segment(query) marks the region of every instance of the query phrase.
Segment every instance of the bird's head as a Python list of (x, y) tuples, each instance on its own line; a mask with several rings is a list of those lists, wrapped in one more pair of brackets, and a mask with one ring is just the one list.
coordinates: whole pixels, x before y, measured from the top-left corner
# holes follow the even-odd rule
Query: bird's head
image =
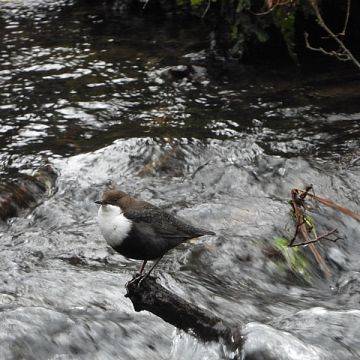
[(112, 190), (105, 190), (103, 194), (101, 200), (95, 201), (96, 204), (105, 205), (110, 205), (117, 206), (121, 207), (121, 199), (122, 199), (128, 196), (127, 194), (121, 191), (110, 189)]

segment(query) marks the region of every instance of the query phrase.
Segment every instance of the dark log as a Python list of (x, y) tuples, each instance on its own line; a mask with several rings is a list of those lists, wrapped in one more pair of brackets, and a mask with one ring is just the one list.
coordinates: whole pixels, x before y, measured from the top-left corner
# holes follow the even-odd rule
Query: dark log
[(198, 307), (186, 301), (177, 295), (172, 293), (161, 285), (152, 277), (148, 277), (138, 286), (137, 282), (126, 284), (127, 292), (126, 296), (133, 302), (134, 310), (138, 312), (144, 310), (148, 311), (158, 316), (167, 322), (182, 330), (194, 335), (204, 341), (222, 341), (233, 349), (241, 347), (241, 339), (240, 330), (236, 328), (234, 329), (226, 325), (223, 320), (209, 312)]

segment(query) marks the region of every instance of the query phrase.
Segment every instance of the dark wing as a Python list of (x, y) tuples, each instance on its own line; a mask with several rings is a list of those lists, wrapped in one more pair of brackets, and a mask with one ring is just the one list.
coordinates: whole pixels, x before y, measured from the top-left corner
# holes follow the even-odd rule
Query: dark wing
[(182, 242), (189, 240), (193, 238), (205, 235), (214, 235), (213, 232), (197, 228), (169, 214), (161, 209), (150, 204), (146, 204), (148, 205), (140, 210), (135, 210), (125, 211), (124, 214), (127, 218), (133, 221), (134, 228), (139, 232), (143, 232), (145, 237), (156, 237), (164, 239), (168, 244), (169, 248), (175, 247)]

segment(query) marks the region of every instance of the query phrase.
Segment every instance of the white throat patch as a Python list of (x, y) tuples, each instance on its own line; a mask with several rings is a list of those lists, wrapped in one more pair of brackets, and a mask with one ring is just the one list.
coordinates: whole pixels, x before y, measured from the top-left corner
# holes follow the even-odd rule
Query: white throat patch
[(98, 211), (98, 221), (100, 228), (102, 234), (106, 241), (111, 247), (115, 247), (120, 246), (123, 241), (128, 235), (130, 231), (132, 226), (132, 222), (124, 216), (122, 210), (118, 206), (108, 205), (101, 205)]

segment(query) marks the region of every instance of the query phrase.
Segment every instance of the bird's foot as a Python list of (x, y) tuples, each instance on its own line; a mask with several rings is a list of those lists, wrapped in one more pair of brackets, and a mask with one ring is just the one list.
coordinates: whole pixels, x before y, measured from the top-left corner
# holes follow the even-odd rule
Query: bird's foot
[(142, 284), (149, 276), (148, 274), (143, 274), (145, 275), (142, 275), (138, 281), (137, 286), (138, 287), (140, 287)]
[(145, 275), (144, 274), (136, 273), (131, 280), (130, 280), (126, 283), (126, 287), (132, 286), (133, 285), (137, 283), (138, 283), (137, 285), (138, 287), (140, 282)]
[(142, 284), (147, 278), (155, 279), (157, 278), (153, 276), (148, 273), (144, 274), (136, 273), (132, 279), (125, 284), (126, 288), (134, 286), (136, 286), (138, 289)]

